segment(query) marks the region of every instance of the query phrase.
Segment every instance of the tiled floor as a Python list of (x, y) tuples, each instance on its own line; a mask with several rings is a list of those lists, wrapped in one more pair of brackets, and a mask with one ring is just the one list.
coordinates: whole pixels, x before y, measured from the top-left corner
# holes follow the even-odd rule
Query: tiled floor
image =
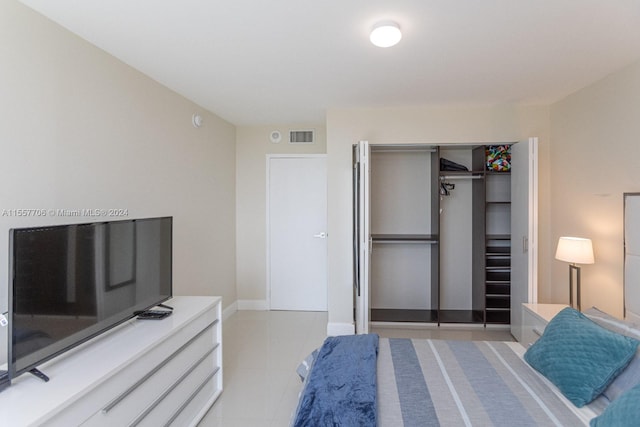
[[(326, 336), (327, 312), (246, 311), (238, 311), (227, 319), (223, 325), (224, 391), (201, 423), (199, 427), (288, 427), (292, 413), (295, 409), (301, 384), (295, 370), (299, 363), (312, 351), (321, 345)], [(468, 340), (513, 340), (508, 331), (479, 328), (472, 329), (450, 328), (414, 328), (378, 327), (372, 329), (382, 337), (430, 338)]]
[(227, 319), (223, 324), (223, 393), (200, 424), (200, 427), (288, 427), (291, 413), (295, 410), (301, 386), (301, 382), (295, 371), (298, 365), (311, 351), (320, 346), (326, 337), (327, 313), (323, 312), (251, 311), (238, 311)]

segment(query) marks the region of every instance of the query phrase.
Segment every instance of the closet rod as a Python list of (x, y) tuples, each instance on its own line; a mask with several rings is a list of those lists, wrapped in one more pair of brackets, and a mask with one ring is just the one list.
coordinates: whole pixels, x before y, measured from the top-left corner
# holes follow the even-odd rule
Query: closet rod
[(439, 242), (432, 240), (414, 240), (410, 239), (402, 240), (404, 239), (390, 240), (375, 240), (375, 239), (371, 241), (374, 244), (429, 244), (431, 245), (436, 244)]
[(395, 152), (399, 151), (404, 152), (411, 152), (416, 151), (425, 152), (429, 152), (433, 153), (437, 151), (432, 145), (412, 144), (370, 144), (371, 150), (375, 152)]
[(444, 176), (440, 176), (441, 181), (442, 180), (447, 180), (466, 179), (482, 179), (485, 177), (481, 175), (446, 175)]

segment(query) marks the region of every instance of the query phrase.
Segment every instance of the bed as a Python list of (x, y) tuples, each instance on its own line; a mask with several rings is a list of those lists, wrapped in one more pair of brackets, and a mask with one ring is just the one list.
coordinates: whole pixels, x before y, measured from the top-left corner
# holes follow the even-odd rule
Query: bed
[(319, 350), (308, 357), (299, 372), (305, 381), (292, 423), (294, 427), (348, 426), (412, 427), (417, 426), (617, 426), (640, 426), (640, 212), (640, 194), (625, 194), (625, 320), (619, 320), (595, 308), (581, 313), (568, 307), (553, 318), (538, 341), (527, 348), (516, 342), (456, 341), (417, 339), (385, 339), (373, 334), (328, 338)]

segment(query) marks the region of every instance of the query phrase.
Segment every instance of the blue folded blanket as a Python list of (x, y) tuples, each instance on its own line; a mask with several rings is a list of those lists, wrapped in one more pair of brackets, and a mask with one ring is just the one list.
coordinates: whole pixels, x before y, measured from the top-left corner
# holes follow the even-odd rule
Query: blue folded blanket
[(376, 426), (376, 368), (378, 349), (378, 334), (331, 337), (326, 339), (315, 360), (302, 393), (294, 421), (293, 426), (298, 427), (353, 426)]

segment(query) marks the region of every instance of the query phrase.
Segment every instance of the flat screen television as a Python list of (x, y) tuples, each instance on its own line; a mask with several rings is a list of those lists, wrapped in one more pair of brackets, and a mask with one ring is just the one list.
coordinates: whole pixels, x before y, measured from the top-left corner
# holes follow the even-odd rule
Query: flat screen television
[(9, 310), (11, 326), (9, 336), (9, 377), (14, 378), (27, 371), (42, 375), (36, 366), (128, 320), (140, 312), (162, 303), (172, 297), (172, 217), (162, 217), (104, 222), (11, 229), (10, 234), (10, 251)]

